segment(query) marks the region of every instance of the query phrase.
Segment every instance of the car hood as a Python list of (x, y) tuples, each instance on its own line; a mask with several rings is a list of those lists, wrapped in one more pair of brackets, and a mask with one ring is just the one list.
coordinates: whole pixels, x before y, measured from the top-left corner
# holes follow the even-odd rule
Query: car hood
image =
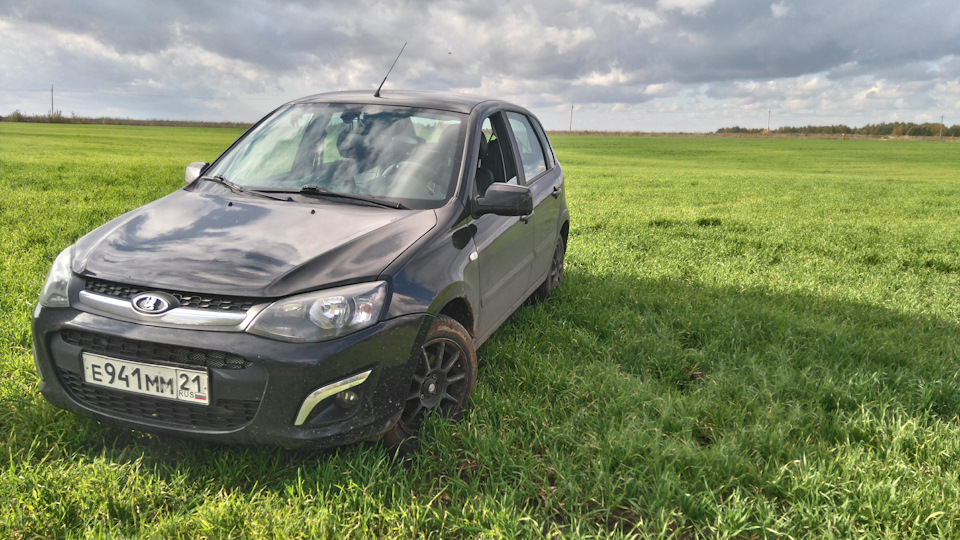
[(222, 195), (181, 190), (117, 218), (83, 237), (75, 246), (72, 270), (77, 274), (142, 287), (202, 293), (273, 298), (344, 283), (376, 279), (390, 263), (437, 224), (436, 214), (431, 210), (397, 210), (320, 200), (306, 202), (276, 201), (244, 195)]

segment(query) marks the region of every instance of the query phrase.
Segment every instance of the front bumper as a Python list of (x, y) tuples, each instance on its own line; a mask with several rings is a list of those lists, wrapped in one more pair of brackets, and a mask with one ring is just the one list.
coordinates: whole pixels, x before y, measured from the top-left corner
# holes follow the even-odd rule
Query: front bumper
[[(394, 318), (354, 334), (323, 343), (295, 344), (267, 339), (246, 333), (165, 328), (121, 321), (68, 308), (37, 308), (33, 322), (35, 355), (41, 378), (40, 390), (46, 399), (58, 407), (117, 425), (147, 431), (228, 443), (271, 445), (289, 447), (341, 445), (378, 436), (390, 428), (402, 410), (419, 351), (433, 318), (425, 313)], [(83, 381), (82, 353), (86, 352), (133, 362), (207, 370), (211, 403), (207, 406), (152, 397), (88, 384)], [(328, 395), (322, 390), (337, 387), (344, 380), (356, 383), (351, 389), (360, 398), (350, 407), (338, 404), (334, 393)]]

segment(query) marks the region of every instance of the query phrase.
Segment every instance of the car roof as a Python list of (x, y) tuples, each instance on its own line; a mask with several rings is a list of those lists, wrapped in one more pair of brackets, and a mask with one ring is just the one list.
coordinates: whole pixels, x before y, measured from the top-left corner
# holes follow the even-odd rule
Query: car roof
[(388, 90), (382, 90), (379, 97), (375, 97), (373, 91), (344, 91), (323, 93), (305, 97), (290, 103), (349, 103), (389, 105), (443, 110), (467, 114), (471, 113), (478, 105), (485, 104), (491, 105), (496, 104), (510, 105), (515, 108), (520, 108), (502, 101), (463, 93), (432, 91)]

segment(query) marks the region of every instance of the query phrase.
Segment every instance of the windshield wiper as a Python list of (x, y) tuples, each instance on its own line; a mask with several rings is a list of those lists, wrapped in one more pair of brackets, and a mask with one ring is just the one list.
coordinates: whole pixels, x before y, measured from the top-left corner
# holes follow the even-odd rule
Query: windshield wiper
[(299, 191), (300, 195), (339, 198), (364, 202), (394, 209), (404, 210), (408, 208), (398, 202), (390, 202), (375, 198), (360, 195), (335, 192), (318, 186), (308, 185), (302, 187)]
[(247, 193), (274, 200), (289, 201), (289, 198), (284, 198), (276, 197), (260, 191), (246, 188), (228, 180), (221, 175), (214, 175), (210, 176), (201, 176), (200, 179), (215, 182), (225, 186), (235, 193)]

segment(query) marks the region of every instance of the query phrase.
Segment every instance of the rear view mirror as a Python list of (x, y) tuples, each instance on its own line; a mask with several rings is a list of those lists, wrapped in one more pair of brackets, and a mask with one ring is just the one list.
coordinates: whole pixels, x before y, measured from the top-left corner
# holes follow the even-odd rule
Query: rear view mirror
[(484, 196), (475, 200), (473, 207), (473, 216), (478, 217), (485, 214), (494, 214), (504, 216), (522, 216), (531, 214), (533, 210), (533, 199), (528, 187), (501, 183), (493, 183), (486, 190)]
[(193, 162), (186, 167), (185, 174), (185, 183), (189, 184), (199, 178), (205, 168), (209, 166), (209, 162)]

